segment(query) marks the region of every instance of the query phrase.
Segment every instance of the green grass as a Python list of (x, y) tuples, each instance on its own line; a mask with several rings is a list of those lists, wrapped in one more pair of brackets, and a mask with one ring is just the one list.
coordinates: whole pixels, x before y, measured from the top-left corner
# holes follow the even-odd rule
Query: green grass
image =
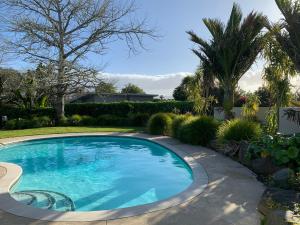
[(143, 128), (135, 127), (46, 127), (44, 128), (25, 129), (23, 130), (10, 130), (0, 131), (0, 139), (3, 138), (8, 138), (24, 136), (39, 135), (53, 134), (74, 133), (82, 133), (103, 132), (130, 132), (128, 133), (143, 131)]

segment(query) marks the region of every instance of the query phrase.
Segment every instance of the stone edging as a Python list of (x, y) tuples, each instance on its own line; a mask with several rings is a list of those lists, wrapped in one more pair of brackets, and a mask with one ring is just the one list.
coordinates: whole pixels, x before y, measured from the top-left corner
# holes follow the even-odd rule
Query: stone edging
[(66, 222), (77, 221), (75, 222), (84, 221), (97, 221), (101, 220), (104, 221), (129, 217), (140, 215), (169, 208), (183, 203), (189, 201), (200, 194), (207, 187), (208, 181), (208, 177), (202, 166), (193, 159), (193, 157), (162, 140), (156, 140), (158, 137), (142, 134), (116, 134), (109, 133), (101, 134), (97, 133), (93, 134), (85, 134), (73, 134), (49, 135), (26, 137), (0, 140), (4, 145), (21, 141), (41, 139), (46, 138), (92, 136), (102, 136), (104, 135), (124, 137), (133, 137), (151, 141), (161, 145), (174, 152), (186, 162), (190, 167), (193, 173), (194, 181), (186, 190), (168, 199), (144, 205), (121, 209), (97, 211), (81, 212), (60, 212), (35, 208), (30, 206), (24, 205), (15, 200), (10, 196), (9, 192), (11, 188), (18, 180), (22, 174), (22, 168), (14, 164), (6, 163), (0, 163), (0, 167), (4, 167), (6, 169), (6, 173), (0, 180), (0, 210), (19, 216), (35, 219), (49, 221), (62, 221)]

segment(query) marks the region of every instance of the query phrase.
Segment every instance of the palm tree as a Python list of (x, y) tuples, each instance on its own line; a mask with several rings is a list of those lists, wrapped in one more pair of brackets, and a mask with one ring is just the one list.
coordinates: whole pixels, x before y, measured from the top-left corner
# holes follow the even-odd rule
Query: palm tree
[(199, 37), (192, 31), (187, 32), (190, 36), (191, 41), (199, 45), (199, 50), (194, 49), (193, 51), (201, 60), (204, 65), (210, 68), (210, 72), (215, 75), (224, 91), (224, 101), (223, 105), (226, 119), (232, 118), (232, 109), (234, 105), (234, 92), (237, 87), (239, 79), (248, 71), (263, 48), (264, 39), (265, 39), (261, 32), (266, 23), (266, 18), (261, 14), (253, 12), (251, 13), (242, 21), (242, 13), (240, 7), (234, 3), (230, 18), (226, 26), (220, 21), (216, 19), (204, 19), (203, 21), (210, 32), (212, 36), (212, 40), (208, 42)]
[[(279, 42), (283, 49), (289, 56), (295, 65), (298, 72), (300, 72), (300, 1), (284, 0), (275, 0), (278, 6), (284, 17), (284, 21), (280, 25), (281, 29), (277, 29), (276, 36), (277, 41)], [(275, 31), (274, 27), (270, 27), (274, 29)]]

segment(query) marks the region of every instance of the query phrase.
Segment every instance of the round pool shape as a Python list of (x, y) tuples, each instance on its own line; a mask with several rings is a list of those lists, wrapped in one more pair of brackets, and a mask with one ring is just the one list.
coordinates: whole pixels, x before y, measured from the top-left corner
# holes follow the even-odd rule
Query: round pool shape
[[(75, 207), (67, 209), (83, 212), (88, 211), (108, 211), (132, 209), (146, 209), (150, 206), (156, 206), (156, 202), (162, 206), (169, 200), (174, 201), (180, 194), (188, 191), (195, 184), (195, 176), (191, 168), (179, 155), (163, 146), (150, 141), (136, 138), (126, 137), (98, 136), (87, 136), (83, 137), (65, 137), (33, 140), (7, 145), (0, 148), (0, 160), (18, 165), (24, 170), (20, 180), (10, 191), (13, 197), (24, 202), (29, 202), (27, 198), (34, 196), (36, 201), (40, 196), (52, 198), (50, 206), (40, 199), (42, 204), (33, 204), (34, 207), (46, 208), (58, 211), (66, 210), (60, 203), (70, 199)], [(201, 174), (201, 188), (206, 185), (205, 174)], [(167, 203), (164, 207), (170, 207)]]

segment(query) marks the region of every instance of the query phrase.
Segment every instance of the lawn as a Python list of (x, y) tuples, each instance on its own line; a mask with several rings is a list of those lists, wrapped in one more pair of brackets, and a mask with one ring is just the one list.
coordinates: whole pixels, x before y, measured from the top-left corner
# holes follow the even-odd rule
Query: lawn
[(82, 133), (103, 132), (138, 132), (143, 130), (143, 128), (137, 127), (46, 127), (42, 128), (27, 129), (21, 130), (10, 130), (0, 131), (0, 139), (3, 138), (7, 138), (25, 136), (38, 135), (53, 134), (74, 133)]

